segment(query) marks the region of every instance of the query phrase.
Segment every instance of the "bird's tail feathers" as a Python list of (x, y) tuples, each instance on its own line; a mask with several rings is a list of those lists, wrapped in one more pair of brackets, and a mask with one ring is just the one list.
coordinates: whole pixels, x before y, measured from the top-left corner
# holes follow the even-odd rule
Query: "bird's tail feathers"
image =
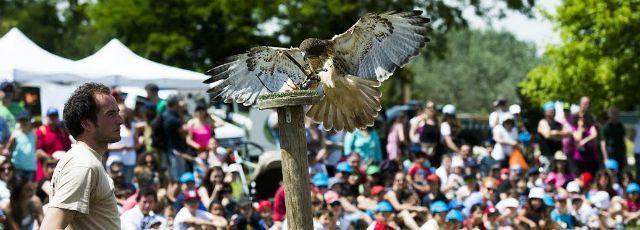
[(331, 86), (324, 84), (321, 85), (325, 96), (317, 103), (311, 106), (306, 115), (317, 122), (322, 122), (324, 129), (329, 131), (334, 130), (336, 131), (345, 130), (352, 133), (356, 128), (365, 128), (369, 126), (373, 126), (375, 119), (379, 110), (381, 110), (380, 99), (381, 94), (379, 89), (380, 83), (376, 80), (369, 80), (354, 76), (348, 75), (340, 78), (340, 82), (336, 82)]

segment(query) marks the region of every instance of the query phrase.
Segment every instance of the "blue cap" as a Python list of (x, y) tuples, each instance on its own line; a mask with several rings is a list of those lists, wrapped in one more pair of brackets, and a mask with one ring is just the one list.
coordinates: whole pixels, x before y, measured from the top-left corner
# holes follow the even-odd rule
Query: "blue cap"
[(387, 201), (382, 201), (377, 204), (375, 210), (377, 212), (393, 212), (393, 208), (389, 202)]
[(57, 108), (55, 108), (51, 107), (47, 109), (46, 115), (48, 116), (52, 116), (56, 115), (55, 116), (59, 115), (59, 112)]
[(329, 178), (326, 174), (322, 173), (316, 173), (318, 174), (314, 175), (312, 179), (313, 181), (314, 186), (319, 187), (324, 186), (328, 186), (329, 182)]
[(452, 199), (449, 203), (450, 204), (448, 204), (451, 209), (455, 209), (462, 208), (463, 206), (462, 202), (456, 199)]
[(618, 169), (618, 162), (616, 160), (612, 159), (608, 159), (605, 163), (605, 165), (606, 169), (613, 170), (613, 171), (617, 171)]
[(638, 183), (632, 182), (628, 184), (626, 188), (627, 193), (629, 193), (640, 192), (640, 185), (636, 184)]
[(453, 209), (449, 211), (446, 216), (446, 220), (449, 221), (453, 220), (457, 221), (462, 222), (464, 221), (464, 217), (462, 213), (458, 210), (457, 209)]
[(545, 102), (543, 106), (543, 109), (545, 112), (550, 110), (554, 110), (555, 108), (555, 103), (551, 101), (547, 101), (549, 102)]
[(337, 165), (336, 169), (337, 171), (342, 172), (353, 173), (353, 168), (350, 166), (348, 162), (341, 162)]
[(555, 202), (553, 197), (549, 195), (546, 195), (543, 197), (543, 201), (544, 205), (552, 207), (555, 205)]
[(194, 173), (188, 172), (186, 172), (182, 174), (180, 178), (180, 182), (183, 183), (191, 182), (195, 182), (195, 178), (193, 174)]
[(14, 118), (18, 121), (23, 120), (29, 120), (31, 117), (31, 115), (29, 111), (25, 110), (23, 111), (22, 111)]
[(445, 212), (449, 211), (449, 206), (443, 201), (439, 200), (434, 202), (430, 205), (430, 210), (432, 213)]

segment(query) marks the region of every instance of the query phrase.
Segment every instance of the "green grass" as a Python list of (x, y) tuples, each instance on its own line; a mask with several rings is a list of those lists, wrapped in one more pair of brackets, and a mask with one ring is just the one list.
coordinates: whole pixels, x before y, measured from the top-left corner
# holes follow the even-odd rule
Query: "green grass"
[(297, 90), (293, 91), (285, 92), (280, 92), (272, 93), (261, 95), (258, 98), (259, 100), (263, 100), (279, 98), (290, 97), (313, 96), (317, 96), (319, 94), (314, 90)]

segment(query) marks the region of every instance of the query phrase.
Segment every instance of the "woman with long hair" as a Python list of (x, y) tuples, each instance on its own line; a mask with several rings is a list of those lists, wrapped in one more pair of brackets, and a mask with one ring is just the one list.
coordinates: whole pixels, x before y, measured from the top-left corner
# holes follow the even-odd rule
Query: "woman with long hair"
[(598, 171), (599, 167), (598, 161), (600, 157), (598, 156), (597, 141), (598, 133), (594, 121), (589, 117), (584, 115), (582, 116), (578, 116), (570, 121), (573, 138), (566, 138), (563, 142), (564, 151), (571, 157), (580, 173), (589, 172), (593, 175)]
[(412, 120), (409, 135), (413, 142), (417, 141), (412, 148), (412, 151), (421, 152), (427, 155), (432, 166), (438, 167), (441, 161), (442, 153), (440, 146), (441, 135), (440, 130), (435, 103), (431, 101), (428, 101), (422, 113), (413, 119)]
[(206, 172), (201, 185), (198, 190), (198, 194), (200, 198), (202, 203), (206, 205), (210, 204), (211, 202), (219, 198), (221, 193), (225, 187), (224, 179), (225, 175), (221, 167), (217, 166), (214, 166), (209, 168)]
[(5, 214), (6, 212), (8, 229), (21, 229), (25, 230), (29, 229), (33, 229), (33, 224), (37, 221), (39, 225), (41, 224), (44, 216), (41, 200), (35, 195), (36, 187), (35, 183), (25, 178), (17, 177), (11, 188), (11, 199), (9, 203), (3, 207)]
[(608, 193), (609, 193), (610, 197), (616, 196), (617, 194), (613, 187), (614, 182), (614, 178), (612, 174), (609, 171), (605, 170), (600, 170), (596, 175), (596, 177), (594, 187), (595, 191), (604, 191)]
[(224, 121), (223, 121), (215, 116), (211, 116), (207, 111), (207, 106), (204, 104), (198, 104), (195, 109), (193, 118), (188, 121), (186, 125), (188, 129), (188, 131), (186, 139), (186, 143), (197, 152), (205, 151), (217, 148), (217, 143), (214, 137), (215, 136), (214, 131), (215, 128), (224, 125)]
[(568, 182), (574, 179), (575, 175), (569, 169), (567, 163), (567, 156), (561, 151), (557, 151), (554, 155), (554, 160), (551, 171), (545, 180), (545, 183), (555, 185), (553, 186), (557, 189), (564, 186)]
[(9, 185), (13, 184), (13, 182), (15, 179), (15, 168), (11, 162), (10, 160), (4, 160), (4, 161), (0, 163), (0, 200), (4, 199), (8, 199), (10, 196)]

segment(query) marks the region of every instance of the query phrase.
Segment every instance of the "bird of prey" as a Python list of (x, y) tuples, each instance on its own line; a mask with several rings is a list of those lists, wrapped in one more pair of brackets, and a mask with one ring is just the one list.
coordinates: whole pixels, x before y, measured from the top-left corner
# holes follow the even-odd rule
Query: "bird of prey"
[(344, 130), (352, 132), (357, 128), (365, 128), (373, 125), (378, 112), (381, 108), (380, 100), (381, 94), (379, 88), (381, 82), (389, 78), (397, 68), (404, 66), (412, 57), (416, 56), (428, 40), (425, 36), (430, 19), (421, 17), (422, 11), (399, 12), (393, 11), (379, 14), (367, 13), (345, 32), (327, 40), (312, 38), (305, 39), (297, 48), (285, 48), (261, 46), (255, 47), (242, 54), (229, 57), (221, 64), (206, 72), (211, 77), (203, 82), (213, 86), (208, 91), (214, 99), (222, 99), (226, 102), (234, 102), (249, 106), (256, 104), (258, 97), (263, 94), (304, 89), (315, 90), (321, 93), (322, 99), (307, 110), (306, 115), (315, 121), (322, 124), (325, 130), (332, 131)]

